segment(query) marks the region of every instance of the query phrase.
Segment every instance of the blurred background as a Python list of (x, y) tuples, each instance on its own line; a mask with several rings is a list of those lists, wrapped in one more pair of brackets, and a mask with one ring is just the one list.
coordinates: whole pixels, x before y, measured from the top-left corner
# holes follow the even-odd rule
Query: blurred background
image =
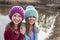
[(33, 5), (37, 10), (39, 14), (38, 24), (40, 28), (40, 32), (38, 33), (39, 37), (38, 35), (38, 40), (60, 40), (60, 0), (0, 0), (0, 40), (4, 40), (4, 36), (2, 35), (4, 35), (4, 31), (6, 26), (6, 24), (10, 22), (10, 20), (8, 16), (8, 13), (11, 7), (15, 5), (19, 5), (23, 7), (25, 9), (27, 5)]

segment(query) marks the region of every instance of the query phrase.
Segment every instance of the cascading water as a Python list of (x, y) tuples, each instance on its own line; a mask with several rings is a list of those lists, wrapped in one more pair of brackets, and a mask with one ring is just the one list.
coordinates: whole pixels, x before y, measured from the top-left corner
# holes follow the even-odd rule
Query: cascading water
[(40, 32), (38, 34), (38, 40), (44, 40), (48, 38), (52, 35), (54, 34), (52, 34), (53, 30), (52, 30), (55, 26), (54, 25), (56, 17), (59, 15), (58, 11), (56, 15), (45, 16), (47, 15), (43, 14), (45, 15), (42, 15), (41, 20), (39, 24), (40, 28)]

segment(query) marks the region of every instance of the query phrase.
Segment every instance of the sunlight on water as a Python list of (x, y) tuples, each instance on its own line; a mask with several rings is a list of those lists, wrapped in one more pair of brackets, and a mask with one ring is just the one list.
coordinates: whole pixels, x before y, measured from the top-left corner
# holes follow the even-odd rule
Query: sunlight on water
[[(54, 25), (56, 17), (60, 14), (57, 13), (57, 15), (52, 15), (54, 16), (47, 17), (46, 21), (46, 25), (45, 26), (49, 28), (43, 28), (43, 24), (44, 25), (42, 21), (40, 24), (40, 28), (41, 28), (39, 33), (38, 36), (38, 40), (45, 40), (46, 38), (50, 38), (48, 37), (54, 34), (50, 33), (54, 31), (52, 30), (55, 26)], [(44, 14), (42, 17), (42, 20), (44, 20), (45, 16)]]

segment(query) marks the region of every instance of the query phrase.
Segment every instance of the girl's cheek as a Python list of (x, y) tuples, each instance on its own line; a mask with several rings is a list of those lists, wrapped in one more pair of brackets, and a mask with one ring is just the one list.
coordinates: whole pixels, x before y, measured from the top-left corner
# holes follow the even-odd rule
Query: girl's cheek
[(21, 17), (18, 19), (22, 21), (22, 17)]

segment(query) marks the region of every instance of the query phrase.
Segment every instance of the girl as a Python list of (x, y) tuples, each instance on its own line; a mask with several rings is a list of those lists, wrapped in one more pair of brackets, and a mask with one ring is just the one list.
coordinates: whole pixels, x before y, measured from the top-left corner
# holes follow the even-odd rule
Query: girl
[(25, 18), (26, 22), (25, 27), (26, 25), (26, 31), (24, 40), (38, 40), (38, 35), (37, 34), (39, 30), (35, 25), (35, 23), (38, 19), (38, 13), (34, 7), (32, 6), (27, 6), (25, 14)]
[(9, 13), (9, 17), (11, 20), (10, 24), (9, 22), (8, 25), (6, 27), (4, 34), (4, 40), (23, 40), (25, 31), (25, 28), (21, 26), (22, 22), (23, 18), (24, 20), (24, 15), (25, 11), (24, 10), (21, 6), (14, 6), (10, 9)]

